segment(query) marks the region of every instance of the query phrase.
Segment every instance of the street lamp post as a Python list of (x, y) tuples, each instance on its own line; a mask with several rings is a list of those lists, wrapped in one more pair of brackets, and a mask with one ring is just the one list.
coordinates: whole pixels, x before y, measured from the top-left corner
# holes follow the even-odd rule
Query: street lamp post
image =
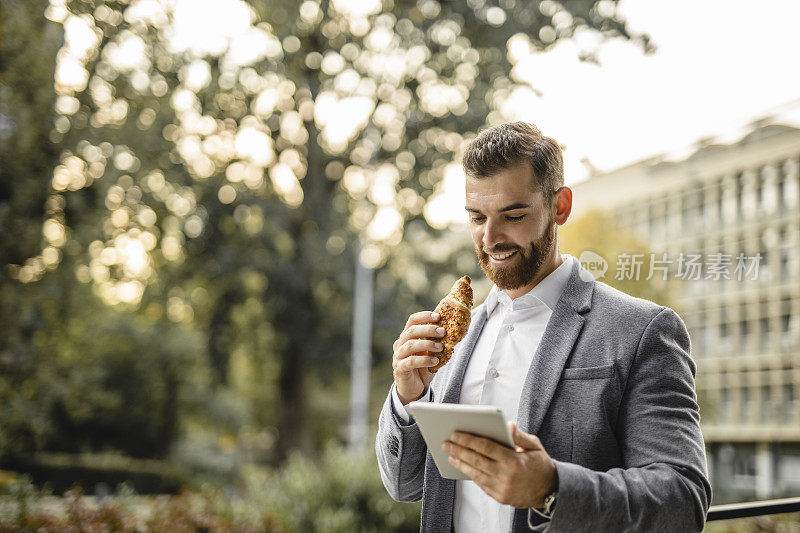
[(349, 446), (352, 452), (362, 449), (367, 445), (370, 375), (373, 302), (373, 269), (363, 265), (360, 256), (360, 246), (357, 250), (355, 271), (352, 352), (350, 411), (349, 438)]

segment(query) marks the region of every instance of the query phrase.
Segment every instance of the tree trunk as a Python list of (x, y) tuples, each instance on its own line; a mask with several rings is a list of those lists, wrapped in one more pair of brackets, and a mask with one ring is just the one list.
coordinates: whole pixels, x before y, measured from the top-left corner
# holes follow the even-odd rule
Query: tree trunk
[(283, 360), (279, 380), (280, 400), (283, 406), (280, 410), (277, 445), (278, 459), (282, 460), (286, 458), (291, 450), (297, 450), (305, 454), (312, 454), (314, 450), (314, 441), (310, 416), (310, 408), (306, 392), (307, 380), (307, 371), (303, 368), (302, 357), (298, 356), (302, 349), (294, 340), (290, 340), (287, 355)]

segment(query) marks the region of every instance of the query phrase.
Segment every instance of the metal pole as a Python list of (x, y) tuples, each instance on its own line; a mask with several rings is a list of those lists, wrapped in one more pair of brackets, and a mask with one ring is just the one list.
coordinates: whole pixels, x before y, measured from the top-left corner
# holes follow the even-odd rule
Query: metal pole
[(366, 446), (369, 426), (368, 419), (371, 355), (371, 349), (373, 302), (373, 269), (364, 266), (360, 259), (360, 245), (356, 257), (354, 297), (351, 384), (349, 439), (349, 446), (352, 451), (359, 451)]
[(709, 509), (707, 516), (707, 521), (722, 520), (759, 516), (770, 514), (780, 514), (800, 511), (800, 497), (789, 498), (763, 501), (739, 503), (713, 506)]

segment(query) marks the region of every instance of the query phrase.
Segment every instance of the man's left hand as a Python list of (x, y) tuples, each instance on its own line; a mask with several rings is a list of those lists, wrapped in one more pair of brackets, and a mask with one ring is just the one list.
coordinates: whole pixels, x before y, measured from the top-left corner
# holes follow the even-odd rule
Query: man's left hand
[(554, 463), (542, 445), (538, 437), (523, 432), (517, 428), (514, 423), (509, 423), (515, 446), (514, 451), (488, 439), (456, 431), (443, 445), (443, 450), (449, 453), (449, 460), (455, 467), (468, 476), (491, 497), (502, 504), (507, 504), (517, 508), (541, 508), (545, 497), (557, 488), (558, 481)]

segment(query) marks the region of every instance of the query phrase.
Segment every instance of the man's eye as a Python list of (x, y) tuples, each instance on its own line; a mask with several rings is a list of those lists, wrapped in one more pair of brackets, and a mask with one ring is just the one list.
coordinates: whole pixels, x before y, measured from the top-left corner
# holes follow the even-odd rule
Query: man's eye
[(506, 219), (509, 221), (515, 222), (520, 221), (525, 217), (525, 215), (522, 215), (518, 216), (506, 216)]
[(472, 216), (471, 218), (470, 216), (470, 221), (474, 223), (482, 222), (485, 218), (486, 217), (480, 216)]

